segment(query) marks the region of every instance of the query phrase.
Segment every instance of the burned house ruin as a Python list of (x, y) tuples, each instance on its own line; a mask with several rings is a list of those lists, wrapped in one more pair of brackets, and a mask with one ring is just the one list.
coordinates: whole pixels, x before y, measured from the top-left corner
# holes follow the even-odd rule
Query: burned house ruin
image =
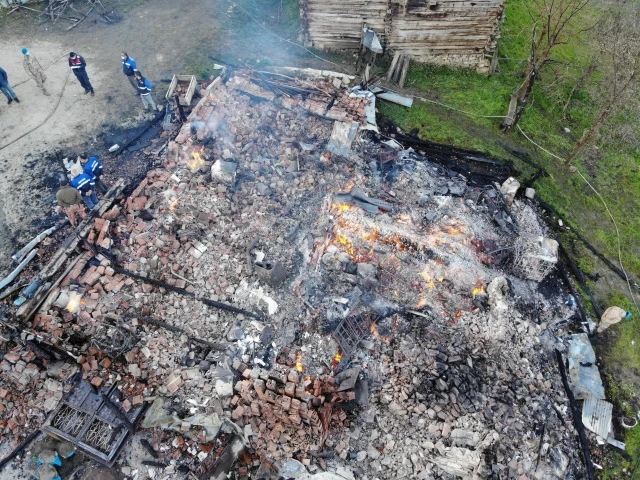
[(408, 56), (415, 61), (472, 68), (482, 72), (488, 71), (492, 54), (495, 50), (504, 10), (504, 0), (480, 0), (474, 1), (436, 0), (301, 0), (301, 13), (303, 38), (307, 44), (316, 48), (336, 50), (347, 49), (360, 49), (361, 33), (364, 26), (375, 31), (386, 50)]
[[(44, 249), (33, 290), (3, 310), (14, 325), (0, 340), (0, 441), (19, 443), (35, 428), (52, 433), (95, 461), (121, 470), (124, 479), (227, 478), (296, 478), (309, 480), (500, 478), (579, 479), (584, 469), (569, 400), (555, 356), (580, 351), (584, 361), (568, 361), (571, 384), (599, 377), (588, 341), (576, 326), (577, 310), (556, 272), (558, 248), (530, 198), (520, 194), (512, 165), (477, 153), (422, 141), (377, 124), (374, 94), (350, 85), (354, 78), (337, 73), (281, 69), (276, 72), (241, 70), (223, 74), (210, 84), (184, 124), (170, 123), (146, 148), (106, 159), (111, 187), (98, 210), (53, 252)], [(598, 412), (605, 409), (604, 390), (587, 384), (576, 397)], [(596, 419), (597, 435), (612, 443), (611, 416)], [(132, 164), (150, 165), (135, 181), (120, 178)], [(145, 446), (136, 458), (128, 451)]]

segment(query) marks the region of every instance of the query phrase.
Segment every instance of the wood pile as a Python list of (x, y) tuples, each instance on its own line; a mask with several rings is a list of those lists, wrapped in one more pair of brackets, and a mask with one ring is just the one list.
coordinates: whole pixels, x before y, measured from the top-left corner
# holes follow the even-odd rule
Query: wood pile
[[(0, 0), (0, 6), (13, 6), (13, 9), (8, 13), (10, 14), (18, 10), (22, 9), (38, 13), (38, 17), (43, 17), (40, 24), (50, 21), (54, 24), (60, 19), (68, 20), (72, 24), (65, 29), (65, 31), (70, 30), (86, 19), (96, 6), (99, 4), (103, 12), (100, 16), (107, 23), (111, 23), (111, 19), (106, 15), (106, 9), (100, 0), (87, 0), (87, 4), (88, 10), (82, 11), (75, 8), (73, 0), (48, 0), (44, 9), (40, 10), (25, 5), (30, 2), (18, 3), (8, 0)], [(36, 2), (41, 4), (41, 1)]]

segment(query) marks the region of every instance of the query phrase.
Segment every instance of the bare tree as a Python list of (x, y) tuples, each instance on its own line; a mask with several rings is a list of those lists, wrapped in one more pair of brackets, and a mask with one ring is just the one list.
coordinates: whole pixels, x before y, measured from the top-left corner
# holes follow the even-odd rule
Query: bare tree
[(637, 103), (637, 92), (639, 84), (640, 68), (640, 4), (635, 1), (623, 1), (611, 2), (606, 15), (598, 28), (597, 36), (601, 61), (602, 79), (600, 91), (600, 98), (604, 99), (598, 114), (591, 127), (585, 131), (580, 140), (567, 160), (566, 164), (571, 164), (594, 138), (600, 129), (610, 117), (626, 107), (632, 102)]
[(533, 25), (531, 41), (531, 52), (524, 73), (524, 80), (512, 95), (506, 119), (502, 127), (505, 132), (512, 130), (518, 123), (531, 98), (533, 86), (543, 67), (552, 61), (551, 56), (557, 46), (564, 44), (576, 39), (585, 29), (581, 30), (575, 25), (587, 6), (591, 3), (591, 0), (532, 0), (529, 12), (533, 20)]
[(592, 77), (598, 68), (598, 64), (597, 57), (595, 56), (591, 58), (588, 68), (584, 69), (582, 73), (579, 78), (575, 81), (573, 86), (570, 92), (564, 105), (562, 110), (564, 118), (567, 119), (567, 111), (573, 99), (574, 94), (579, 90), (581, 90), (585, 85)]

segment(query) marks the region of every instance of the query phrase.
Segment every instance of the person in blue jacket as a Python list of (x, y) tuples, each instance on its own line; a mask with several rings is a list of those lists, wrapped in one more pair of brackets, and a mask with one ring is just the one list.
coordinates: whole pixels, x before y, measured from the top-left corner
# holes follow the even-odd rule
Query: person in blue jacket
[(85, 204), (91, 210), (98, 204), (99, 200), (95, 192), (95, 183), (92, 177), (78, 169), (74, 167), (71, 172), (73, 178), (70, 183), (72, 187), (76, 188), (80, 193)]
[(83, 166), (83, 172), (94, 178), (95, 186), (97, 191), (102, 194), (106, 193), (108, 189), (106, 185), (102, 182), (101, 178), (104, 172), (103, 164), (100, 161), (98, 157), (94, 156), (89, 157), (86, 153), (81, 153), (78, 157)]
[(135, 73), (137, 88), (143, 104), (146, 111), (150, 106), (152, 111), (158, 110), (151, 95), (152, 89), (151, 83), (142, 75), (140, 71), (136, 71)]
[(0, 67), (0, 90), (4, 93), (8, 100), (8, 104), (10, 104), (15, 100), (18, 104), (20, 101), (15, 93), (12, 88), (8, 80), (8, 76), (5, 70)]
[(138, 95), (138, 89), (134, 73), (138, 71), (136, 61), (123, 51), (121, 55), (123, 71), (124, 74)]

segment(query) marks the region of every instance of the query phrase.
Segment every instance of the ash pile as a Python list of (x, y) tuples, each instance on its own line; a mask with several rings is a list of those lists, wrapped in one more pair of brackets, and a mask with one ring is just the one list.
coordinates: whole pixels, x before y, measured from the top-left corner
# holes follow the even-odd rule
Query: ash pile
[(37, 340), (39, 352), (22, 343), (6, 355), (1, 364), (11, 388), (0, 390), (3, 436), (18, 439), (28, 426), (41, 425), (80, 377), (98, 390), (115, 392), (117, 406), (125, 413), (149, 405), (136, 437), (143, 437), (147, 459), (143, 462), (126, 450), (116, 462), (126, 478), (221, 478), (232, 470), (236, 478), (400, 479), (501, 478), (578, 479), (583, 467), (554, 353), (576, 313), (554, 272), (558, 250), (526, 197), (521, 197), (508, 167), (495, 164), (493, 173), (467, 176), (455, 171), (474, 158), (424, 156), (377, 132), (374, 97), (357, 89), (344, 89), (351, 79), (338, 75), (314, 78), (238, 70), (231, 78), (214, 82), (166, 152), (162, 168), (151, 170), (129, 197), (93, 221), (83, 252), (22, 331), (24, 342)]

